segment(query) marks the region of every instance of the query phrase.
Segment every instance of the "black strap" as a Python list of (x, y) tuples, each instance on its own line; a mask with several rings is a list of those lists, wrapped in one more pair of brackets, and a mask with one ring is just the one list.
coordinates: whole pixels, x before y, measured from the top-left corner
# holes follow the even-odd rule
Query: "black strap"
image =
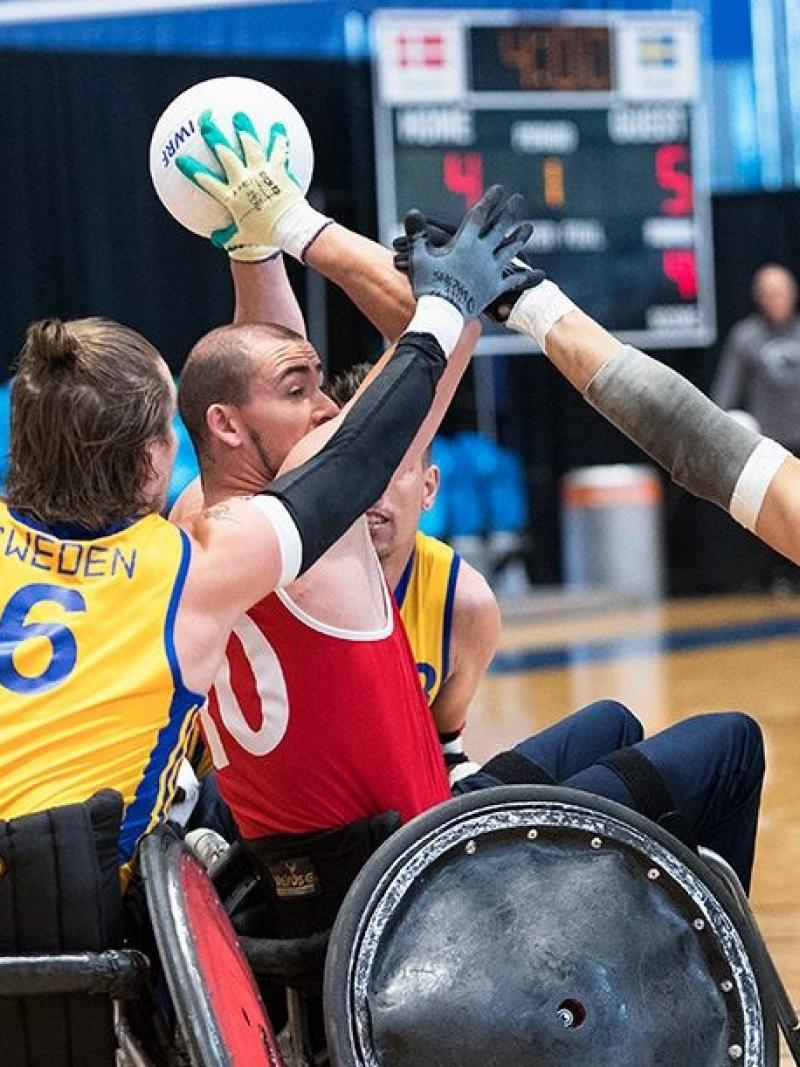
[(541, 766), (512, 749), (498, 754), (481, 767), (481, 771), (490, 775), (506, 785), (527, 784), (535, 784), (548, 785), (554, 784), (554, 780)]
[(621, 780), (631, 794), (635, 809), (679, 839), (690, 848), (696, 851), (698, 842), (692, 826), (679, 809), (663, 777), (653, 763), (636, 747), (626, 747), (598, 760), (598, 764), (605, 766)]
[(268, 911), (258, 932), (264, 936), (280, 938), (302, 938), (331, 927), (342, 901), (354, 879), (374, 851), (400, 826), (401, 820), (398, 812), (390, 811), (339, 827), (303, 834), (281, 834), (243, 841), (243, 847), (253, 861), (261, 877), (261, 885), (269, 902)]

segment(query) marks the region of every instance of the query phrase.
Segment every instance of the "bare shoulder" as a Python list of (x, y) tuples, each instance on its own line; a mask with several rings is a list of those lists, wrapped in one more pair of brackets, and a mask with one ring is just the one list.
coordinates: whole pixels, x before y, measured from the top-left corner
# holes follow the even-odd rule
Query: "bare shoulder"
[(170, 511), (169, 517), (172, 522), (181, 523), (189, 517), (203, 510), (204, 502), (201, 480), (198, 476), (186, 486), (178, 497)]
[(495, 645), (500, 632), (501, 618), (497, 600), (486, 578), (476, 569), (462, 559), (459, 569), (455, 592), (453, 621), (454, 631)]
[(474, 567), (466, 561), (462, 559), (460, 563), (455, 593), (455, 607), (468, 611), (494, 610), (499, 614), (496, 598), (486, 578)]
[(269, 518), (249, 498), (231, 498), (193, 513), (179, 524), (189, 534), (193, 545), (192, 562), (187, 580), (187, 591), (197, 603), (207, 605), (215, 611), (238, 613), (245, 610), (276, 588), (281, 569), (281, 552), (276, 532)]

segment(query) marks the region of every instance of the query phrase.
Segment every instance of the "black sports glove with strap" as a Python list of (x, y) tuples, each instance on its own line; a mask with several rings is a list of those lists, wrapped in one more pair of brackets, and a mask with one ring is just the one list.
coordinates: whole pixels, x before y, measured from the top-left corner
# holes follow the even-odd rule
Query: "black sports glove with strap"
[(454, 234), (447, 235), (444, 243), (433, 240), (426, 219), (419, 211), (413, 210), (405, 216), (406, 270), (416, 299), (429, 295), (441, 297), (456, 307), (465, 320), (477, 317), (488, 307), (518, 287), (518, 278), (507, 270), (532, 233), (530, 222), (515, 225), (522, 202), (518, 193), (506, 198), (502, 186), (496, 185), (490, 188), (481, 199), (464, 217)]
[[(493, 321), (502, 325), (506, 320), (517, 299), (525, 291), (537, 285), (547, 277), (544, 271), (533, 266), (533, 251), (524, 246), (516, 255), (505, 269), (506, 276), (514, 279), (516, 283), (514, 288), (498, 297), (485, 308), (484, 314)], [(442, 247), (452, 239), (457, 229), (456, 225), (446, 221), (426, 218), (426, 226), (428, 239), (433, 247)], [(409, 275), (410, 263), (410, 239), (406, 233), (393, 240), (395, 269)]]

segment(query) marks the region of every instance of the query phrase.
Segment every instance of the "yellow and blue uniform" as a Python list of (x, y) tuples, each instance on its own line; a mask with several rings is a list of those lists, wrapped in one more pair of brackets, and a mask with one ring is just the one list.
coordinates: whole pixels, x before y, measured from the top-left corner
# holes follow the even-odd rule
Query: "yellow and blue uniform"
[(414, 549), (399, 580), (394, 593), (409, 640), (428, 704), (432, 704), (449, 673), (450, 646), (455, 590), (461, 558), (449, 545), (417, 531)]
[(66, 524), (46, 526), (0, 503), (0, 818), (6, 819), (59, 805), (83, 801), (102, 787), (120, 791), (126, 804), (120, 837), (120, 865), (129, 862), (138, 839), (162, 817), (174, 794), (176, 776), (202, 697), (184, 686), (174, 645), (174, 623), (190, 559), (189, 537), (159, 516), (153, 514), (97, 535)]

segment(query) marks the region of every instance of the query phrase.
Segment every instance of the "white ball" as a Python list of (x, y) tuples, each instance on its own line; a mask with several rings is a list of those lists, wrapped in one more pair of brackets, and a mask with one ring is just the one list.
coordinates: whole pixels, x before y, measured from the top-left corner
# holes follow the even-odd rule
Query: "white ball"
[(199, 119), (202, 112), (210, 110), (214, 121), (236, 149), (238, 144), (233, 128), (233, 117), (239, 110), (250, 117), (262, 142), (266, 145), (269, 130), (274, 122), (283, 122), (289, 135), (289, 154), (291, 169), (304, 193), (308, 189), (313, 171), (313, 145), (303, 118), (289, 100), (272, 87), (252, 79), (240, 77), (221, 77), (201, 82), (184, 91), (169, 104), (155, 126), (150, 145), (150, 173), (157, 195), (172, 216), (192, 232), (207, 237), (215, 230), (230, 225), (230, 214), (211, 197), (180, 173), (174, 162), (178, 155), (190, 155), (208, 166), (213, 172), (223, 176), (219, 163), (206, 145), (199, 131)]

